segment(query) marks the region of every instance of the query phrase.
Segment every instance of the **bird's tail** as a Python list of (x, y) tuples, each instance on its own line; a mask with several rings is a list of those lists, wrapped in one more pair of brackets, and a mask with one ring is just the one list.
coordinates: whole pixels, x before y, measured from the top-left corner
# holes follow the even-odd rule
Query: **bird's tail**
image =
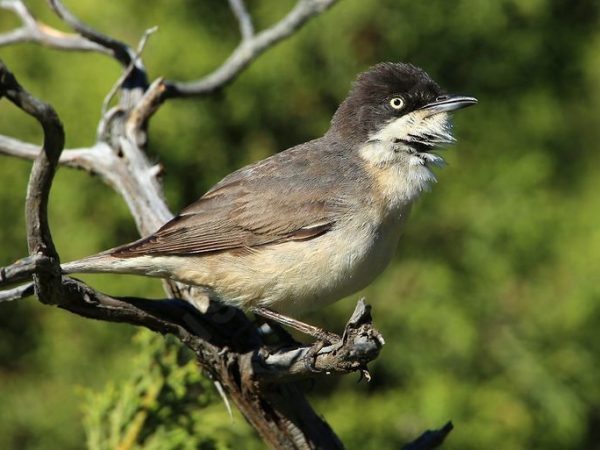
[(146, 258), (121, 258), (112, 256), (113, 249), (107, 251), (80, 259), (62, 264), (61, 269), (64, 274), (85, 273), (114, 273), (137, 274), (144, 274), (147, 265), (141, 260)]
[(97, 273), (108, 272), (112, 266), (111, 264), (115, 258), (105, 252), (94, 255), (77, 260), (65, 263), (61, 265), (62, 272), (65, 274), (82, 273)]

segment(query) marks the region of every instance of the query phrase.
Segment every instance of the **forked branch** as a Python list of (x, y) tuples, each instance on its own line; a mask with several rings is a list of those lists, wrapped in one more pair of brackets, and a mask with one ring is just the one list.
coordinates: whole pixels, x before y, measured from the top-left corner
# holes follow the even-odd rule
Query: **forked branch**
[[(205, 314), (200, 315), (188, 304), (179, 300), (153, 301), (142, 299), (121, 299), (104, 295), (78, 281), (62, 276), (47, 220), (47, 199), (64, 140), (61, 123), (51, 107), (31, 97), (18, 83), (5, 66), (0, 64), (0, 95), (7, 97), (19, 107), (35, 117), (44, 128), (44, 147), (35, 160), (28, 188), (27, 209), (27, 234), (31, 255), (41, 255), (49, 259), (49, 267), (35, 272), (33, 276), (37, 295), (42, 302), (56, 305), (77, 314), (97, 319), (141, 325), (161, 333), (172, 333), (195, 352), (199, 362), (221, 385), (251, 424), (256, 428), (266, 442), (275, 448), (342, 448), (341, 444), (330, 428), (309, 406), (298, 387), (288, 383), (277, 389), (254, 389), (252, 385), (239, 384), (244, 377), (240, 372), (242, 355), (264, 352), (266, 348), (256, 329), (241, 312), (230, 308), (226, 315), (221, 312), (222, 307), (216, 304)], [(31, 293), (31, 287), (25, 285), (5, 293), (11, 300)], [(11, 266), (3, 272), (13, 274), (13, 281), (29, 269), (24, 266)], [(307, 363), (306, 373), (313, 375)]]
[(254, 26), (250, 15), (243, 0), (229, 0), (230, 7), (236, 18), (238, 22), (241, 35), (243, 41), (247, 41), (254, 36)]
[(17, 15), (22, 23), (21, 27), (6, 33), (0, 34), (0, 46), (4, 46), (17, 43), (30, 42), (35, 42), (53, 48), (70, 51), (88, 51), (97, 52), (110, 55), (111, 53), (109, 49), (85, 38), (80, 35), (65, 33), (44, 23), (37, 20), (26, 6), (21, 0), (0, 0), (0, 8), (11, 11)]
[(212, 73), (198, 80), (186, 82), (176, 81), (165, 81), (166, 89), (163, 95), (167, 98), (172, 97), (182, 97), (207, 95), (223, 87), (232, 81), (255, 59), (266, 50), (294, 33), (313, 17), (323, 12), (335, 4), (337, 0), (298, 0), (294, 8), (281, 20), (271, 27), (257, 34), (254, 34), (249, 15), (244, 6), (242, 0), (231, 0), (230, 4), (239, 22), (243, 38), (239, 45), (224, 63)]
[(51, 7), (61, 19), (81, 36), (89, 41), (94, 43), (107, 50), (116, 60), (120, 62), (123, 67), (127, 67), (134, 59), (134, 52), (128, 45), (120, 41), (98, 31), (89, 26), (80, 20), (66, 8), (60, 0), (49, 0)]

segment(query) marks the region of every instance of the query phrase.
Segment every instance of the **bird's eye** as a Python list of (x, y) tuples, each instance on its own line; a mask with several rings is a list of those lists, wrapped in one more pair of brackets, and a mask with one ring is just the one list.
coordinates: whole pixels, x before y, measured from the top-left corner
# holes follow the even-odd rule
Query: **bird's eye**
[(403, 108), (404, 104), (404, 102), (402, 98), (396, 97), (394, 98), (392, 98), (389, 103), (390, 103), (391, 107), (397, 110)]

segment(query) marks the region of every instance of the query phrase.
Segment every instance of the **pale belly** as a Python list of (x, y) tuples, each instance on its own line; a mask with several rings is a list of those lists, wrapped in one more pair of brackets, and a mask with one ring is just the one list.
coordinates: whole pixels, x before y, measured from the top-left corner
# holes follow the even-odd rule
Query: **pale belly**
[(255, 306), (265, 306), (284, 313), (297, 313), (325, 306), (362, 289), (375, 279), (387, 266), (393, 255), (399, 240), (402, 217), (397, 218), (377, 227), (370, 224), (356, 224), (348, 223), (343, 227), (331, 231), (317, 238), (306, 241), (295, 241), (269, 246), (241, 255), (223, 253), (198, 257), (186, 257), (186, 264), (182, 265), (180, 260), (174, 266), (173, 277), (184, 282), (206, 287), (222, 301), (242, 307)]

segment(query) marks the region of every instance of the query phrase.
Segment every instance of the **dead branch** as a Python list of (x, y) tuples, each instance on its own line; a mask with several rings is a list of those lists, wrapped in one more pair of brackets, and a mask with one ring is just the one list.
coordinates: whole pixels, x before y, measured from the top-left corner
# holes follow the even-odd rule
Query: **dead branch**
[(257, 34), (249, 33), (251, 29), (248, 23), (248, 15), (241, 1), (230, 2), (242, 29), (242, 41), (230, 56), (220, 67), (210, 74), (198, 80), (189, 82), (171, 81), (166, 82), (165, 97), (179, 97), (207, 95), (223, 87), (232, 81), (255, 59), (266, 50), (294, 33), (312, 17), (321, 13), (332, 6), (338, 0), (299, 0), (294, 8), (282, 20), (271, 27)]
[(134, 59), (134, 52), (127, 44), (95, 30), (80, 20), (65, 7), (60, 0), (49, 0), (50, 5), (55, 12), (62, 20), (82, 37), (91, 42), (96, 44), (112, 55), (123, 67), (127, 67)]
[[(140, 325), (161, 333), (172, 333), (195, 352), (199, 362), (224, 389), (247, 419), (272, 448), (342, 448), (341, 443), (329, 427), (312, 409), (297, 386), (289, 384), (259, 390), (241, 383), (244, 378), (239, 360), (244, 353), (261, 351), (265, 346), (252, 323), (239, 311), (229, 308), (224, 315), (222, 305), (212, 305), (207, 314), (199, 315), (189, 305), (177, 300), (158, 302), (142, 299), (118, 299), (98, 292), (81, 282), (61, 276), (58, 255), (55, 249), (47, 220), (47, 200), (53, 177), (62, 149), (64, 138), (60, 121), (51, 107), (35, 99), (24, 90), (4, 65), (0, 63), (0, 93), (39, 121), (44, 131), (44, 146), (34, 162), (26, 199), (28, 241), (31, 254), (46, 257), (50, 263), (33, 275), (36, 293), (41, 301), (89, 318)], [(13, 299), (24, 296), (32, 290), (26, 286), (5, 293), (2, 297)], [(4, 271), (13, 273), (13, 280), (31, 268), (28, 264), (10, 267)], [(192, 290), (180, 291), (177, 286), (171, 284), (171, 290), (188, 296), (193, 294)], [(130, 159), (137, 150), (132, 147), (123, 153)], [(246, 334), (241, 340), (240, 334)]]
[(15, 156), (24, 159), (28, 159), (32, 160), (36, 158), (40, 150), (39, 146), (28, 143), (6, 136), (0, 135), (0, 153), (12, 156)]
[[(96, 160), (100, 160), (104, 155), (105, 151), (103, 150), (102, 145), (99, 144), (93, 147), (65, 150), (61, 153), (59, 160), (59, 164), (69, 167), (84, 170), (92, 173), (96, 173), (94, 169)], [(0, 135), (0, 154), (17, 157), (22, 159), (33, 160), (37, 157), (40, 151), (39, 145), (28, 143), (8, 136)]]
[(126, 80), (127, 80), (138, 63), (142, 52), (150, 35), (157, 31), (158, 27), (155, 26), (146, 30), (143, 35), (138, 45), (138, 47), (133, 57), (125, 70), (106, 96), (102, 104), (101, 110), (102, 118), (106, 115), (109, 103), (116, 94)]
[(36, 273), (43, 270), (48, 271), (52, 269), (52, 260), (44, 255), (34, 254), (34, 255), (24, 258), (9, 266), (0, 268), (0, 286), (8, 285), (20, 282), (31, 278)]
[(42, 254), (54, 260), (58, 257), (51, 238), (49, 225), (47, 220), (46, 207), (51, 184), (59, 157), (64, 145), (64, 133), (62, 125), (54, 109), (49, 105), (33, 97), (20, 86), (17, 81), (4, 65), (0, 61), (0, 95), (5, 97), (19, 108), (36, 119), (42, 126), (44, 133), (44, 140), (42, 150), (34, 162), (28, 186), (26, 205), (26, 210), (28, 233), (28, 243), (30, 254)]
[(0, 3), (0, 8), (14, 12), (22, 22), (22, 27), (0, 35), (0, 46), (26, 42), (33, 42), (53, 48), (70, 51), (91, 51), (106, 54), (110, 54), (109, 50), (79, 35), (65, 33), (55, 28), (49, 26), (35, 19), (30, 11), (21, 0), (2, 0)]
[(55, 111), (51, 106), (35, 98), (22, 88), (4, 64), (0, 62), (0, 97), (4, 96), (19, 108), (36, 119), (43, 128), (44, 138), (42, 150), (34, 162), (28, 184), (25, 209), (28, 247), (30, 256), (35, 257), (39, 255), (47, 258), (52, 270), (37, 271), (33, 276), (36, 290), (41, 301), (51, 298), (60, 291), (60, 264), (58, 254), (53, 243), (47, 216), (47, 205), (50, 189), (60, 154), (63, 148), (65, 138), (62, 124)]
[(0, 303), (5, 302), (17, 300), (28, 297), (34, 295), (34, 283), (27, 283), (27, 284), (11, 289), (4, 290), (0, 291)]
[(252, 19), (245, 6), (244, 0), (229, 0), (230, 7), (236, 18), (238, 22), (241, 35), (243, 41), (247, 41), (253, 37), (254, 33), (254, 26), (252, 22)]

